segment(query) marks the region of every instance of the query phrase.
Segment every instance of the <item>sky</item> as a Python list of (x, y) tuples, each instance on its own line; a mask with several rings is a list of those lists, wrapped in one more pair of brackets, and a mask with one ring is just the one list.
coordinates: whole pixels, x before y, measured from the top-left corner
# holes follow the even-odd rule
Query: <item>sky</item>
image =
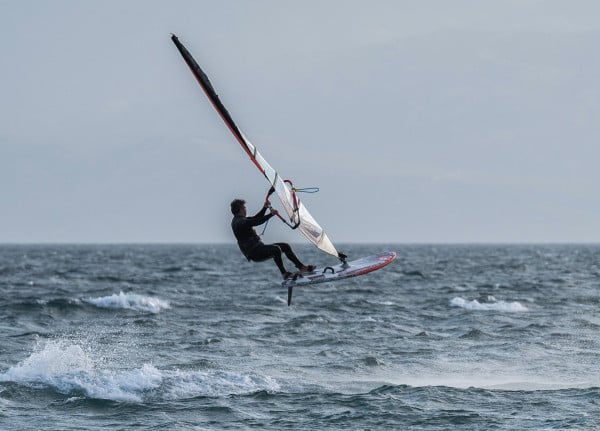
[[(246, 199), (249, 212), (260, 210), (268, 185), (220, 119), (193, 78), (170, 39), (174, 32), (203, 68), (239, 127), (279, 173), (299, 187), (320, 187), (319, 193), (300, 197), (334, 243), (515, 243), (600, 242), (600, 120), (600, 2), (592, 1), (509, 0), (492, 2), (470, 1), (296, 1), (276, 0), (186, 1), (124, 0), (84, 1), (0, 1), (0, 243), (231, 243), (229, 202), (234, 198)], [(305, 242), (296, 232), (273, 220), (265, 235), (264, 241)]]

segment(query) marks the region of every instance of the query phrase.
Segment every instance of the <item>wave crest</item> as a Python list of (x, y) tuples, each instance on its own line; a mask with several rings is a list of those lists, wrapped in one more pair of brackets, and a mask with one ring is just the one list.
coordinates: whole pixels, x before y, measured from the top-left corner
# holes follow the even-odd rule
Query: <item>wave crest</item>
[(493, 297), (488, 298), (490, 302), (480, 302), (477, 300), (468, 301), (460, 297), (455, 297), (450, 302), (451, 306), (463, 308), (468, 310), (485, 311), (521, 312), (525, 312), (529, 309), (517, 301), (512, 302), (498, 301)]
[(152, 297), (131, 293), (121, 293), (97, 298), (90, 298), (85, 301), (101, 308), (107, 308), (128, 309), (153, 313), (158, 313), (163, 310), (170, 308), (170, 302), (153, 297)]
[(273, 378), (252, 373), (243, 373), (218, 370), (161, 370), (147, 363), (138, 368), (128, 369), (107, 365), (102, 357), (95, 360), (92, 352), (85, 349), (79, 345), (60, 340), (47, 342), (39, 347), (27, 358), (17, 365), (0, 374), (0, 382), (13, 382), (35, 388), (44, 385), (52, 388), (58, 392), (78, 399), (81, 393), (90, 398), (124, 402), (140, 403), (150, 400), (176, 400), (200, 397), (222, 397), (257, 393), (263, 391), (279, 391), (279, 385)]

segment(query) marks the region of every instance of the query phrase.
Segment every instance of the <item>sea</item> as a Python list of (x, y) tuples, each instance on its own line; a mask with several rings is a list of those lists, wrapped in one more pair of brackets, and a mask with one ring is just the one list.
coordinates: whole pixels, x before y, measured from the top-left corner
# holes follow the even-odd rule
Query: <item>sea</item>
[[(281, 285), (274, 262), (248, 263), (233, 244), (181, 244), (55, 245), (0, 245), (0, 430), (586, 430), (600, 429), (600, 245), (468, 245), (346, 244), (338, 248), (352, 259), (389, 250), (397, 251), (397, 259), (388, 266), (370, 274), (338, 282), (295, 289), (292, 305), (287, 307), (287, 292)], [(305, 264), (334, 264), (329, 257), (303, 243), (293, 246)]]

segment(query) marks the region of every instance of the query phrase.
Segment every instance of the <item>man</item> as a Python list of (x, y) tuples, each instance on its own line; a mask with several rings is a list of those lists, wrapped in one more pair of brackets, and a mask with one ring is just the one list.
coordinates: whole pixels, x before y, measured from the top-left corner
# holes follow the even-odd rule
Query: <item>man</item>
[(237, 240), (240, 250), (248, 260), (258, 262), (273, 258), (281, 273), (284, 279), (293, 277), (292, 273), (286, 270), (282, 258), (282, 251), (289, 260), (293, 262), (297, 269), (301, 272), (312, 272), (316, 267), (312, 265), (307, 266), (302, 263), (293, 252), (289, 244), (285, 243), (264, 244), (253, 228), (262, 224), (278, 213), (275, 209), (271, 209), (269, 214), (265, 214), (269, 205), (266, 200), (261, 210), (255, 215), (251, 217), (247, 217), (245, 201), (240, 199), (236, 199), (231, 202), (231, 211), (234, 216), (231, 223), (232, 229)]

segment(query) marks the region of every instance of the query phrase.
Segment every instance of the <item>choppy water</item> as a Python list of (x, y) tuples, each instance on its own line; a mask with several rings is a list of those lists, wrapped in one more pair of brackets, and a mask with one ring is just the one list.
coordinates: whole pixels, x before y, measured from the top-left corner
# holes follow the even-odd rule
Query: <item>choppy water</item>
[[(278, 272), (272, 263), (249, 264), (233, 246), (180, 245), (0, 246), (0, 430), (141, 429), (321, 429), (502, 430), (597, 429), (600, 425), (600, 246), (347, 246), (341, 248), (353, 257), (390, 249), (398, 252), (398, 259), (385, 269), (356, 279), (295, 290), (293, 307), (286, 307), (286, 292), (275, 282)], [(308, 263), (319, 263), (316, 249), (298, 246), (299, 253)]]

